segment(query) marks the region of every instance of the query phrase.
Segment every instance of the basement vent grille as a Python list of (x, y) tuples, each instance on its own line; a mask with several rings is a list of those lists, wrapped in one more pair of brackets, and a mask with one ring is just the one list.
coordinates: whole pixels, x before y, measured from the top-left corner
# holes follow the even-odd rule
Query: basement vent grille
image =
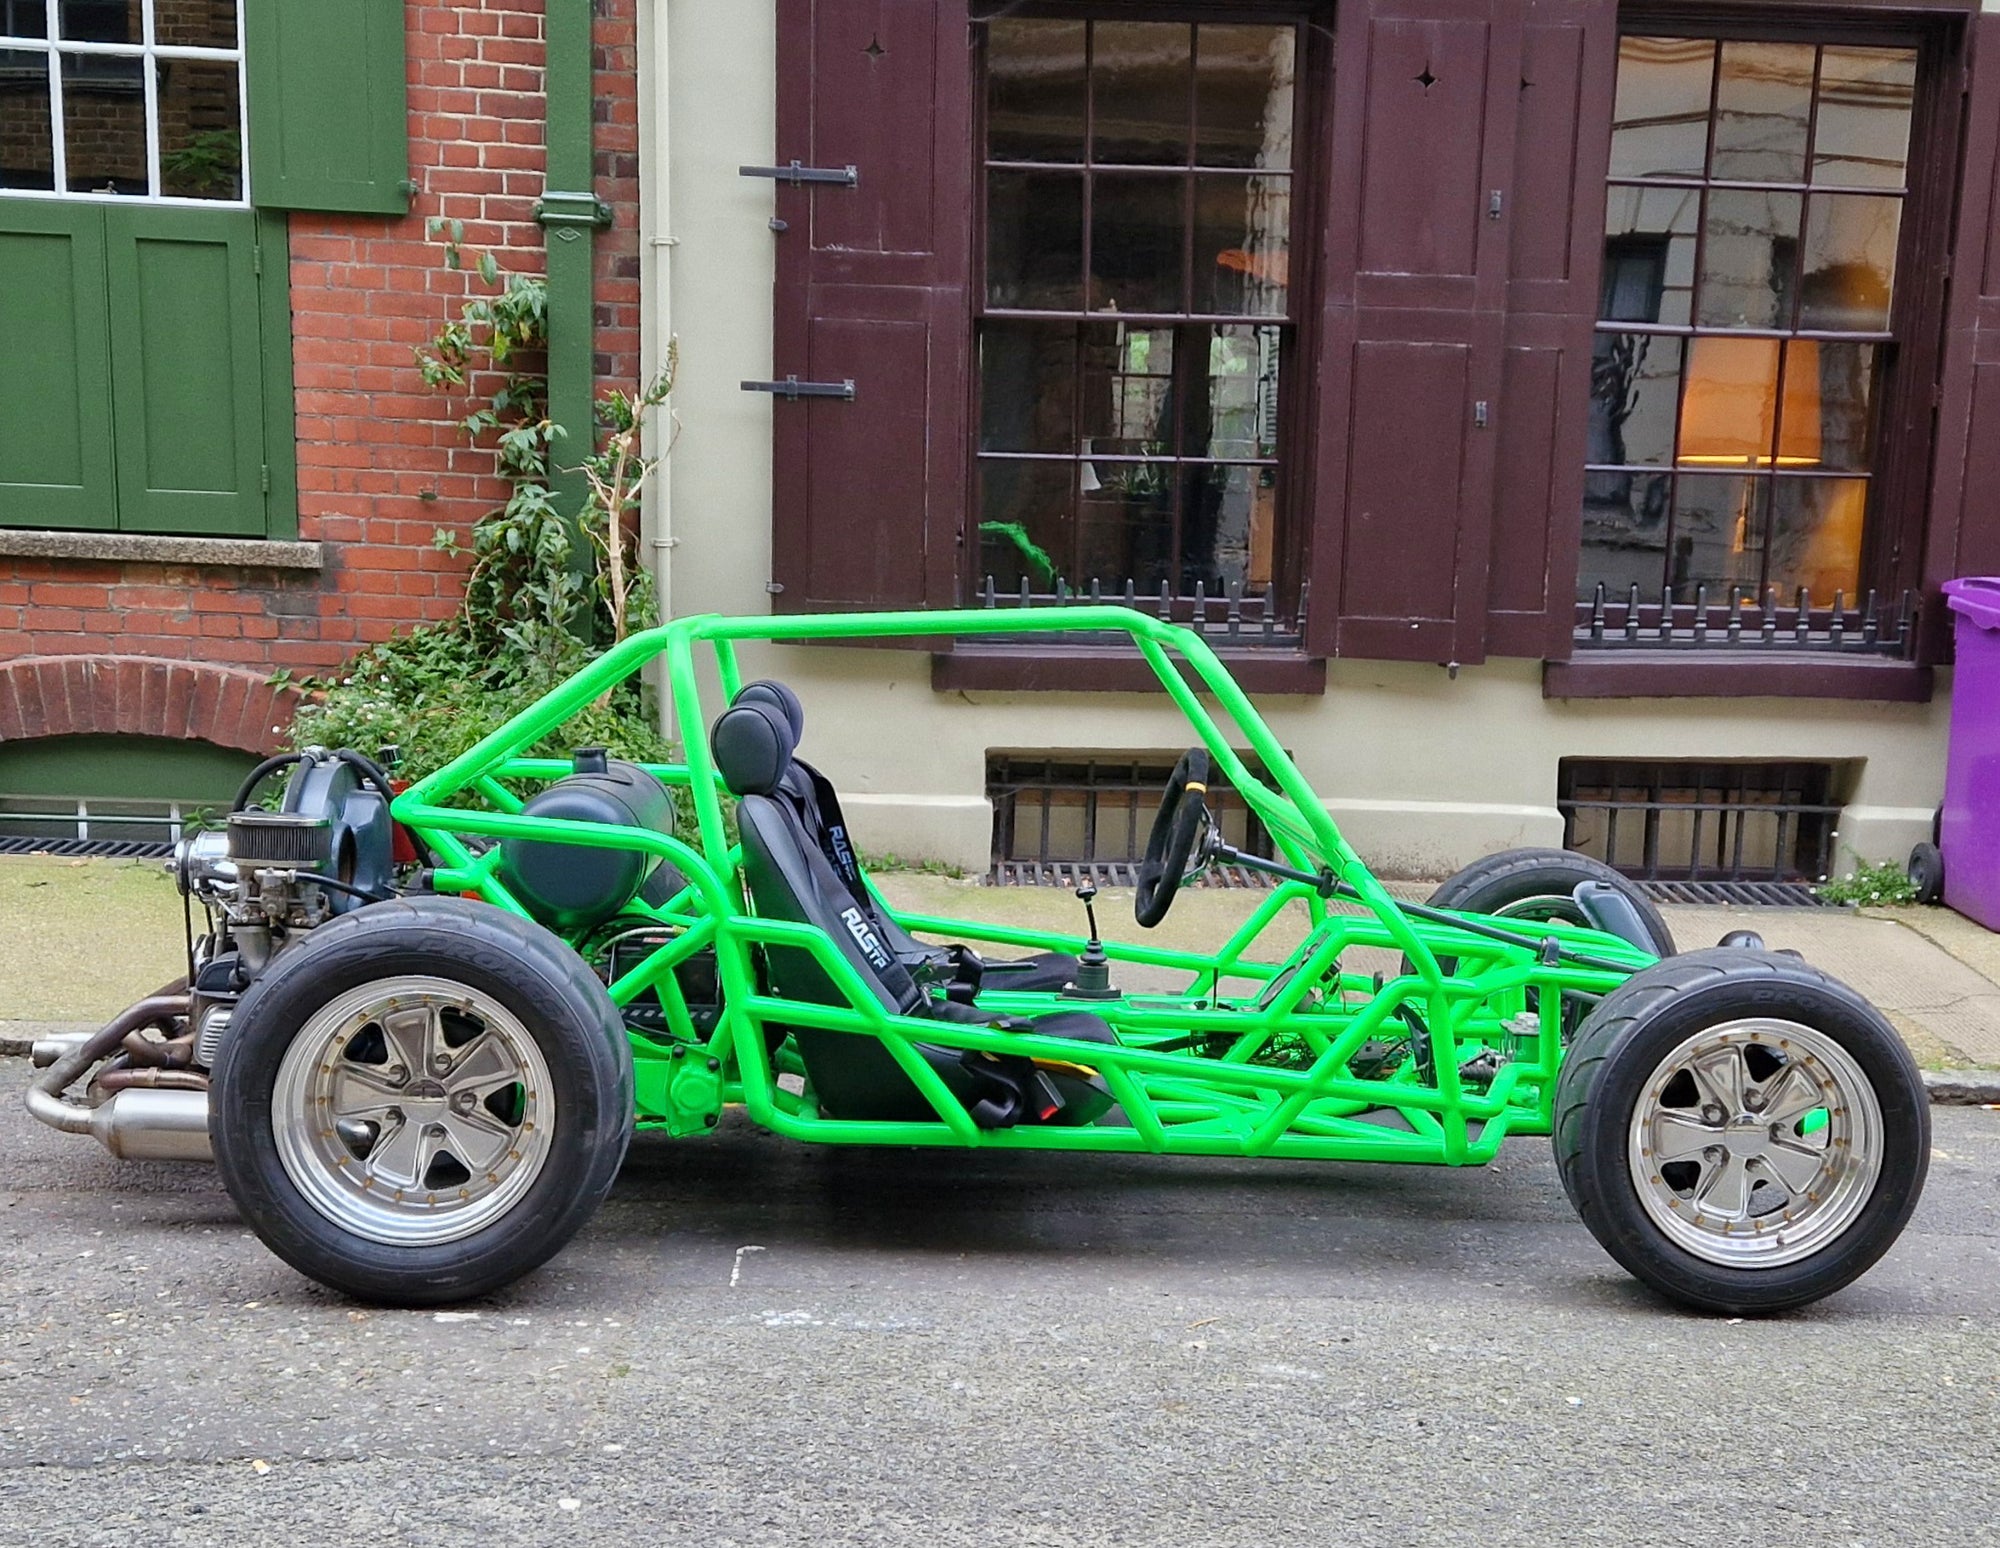
[[(1811, 898), (1804, 885), (1827, 875), (1841, 804), (1835, 797), (1836, 766), (1830, 763), (1567, 759), (1560, 764), (1558, 806), (1565, 820), (1565, 847), (1608, 863), (1636, 880), (1681, 888), (1671, 901), (1801, 903)], [(1767, 890), (1754, 895), (1696, 895), (1695, 888), (1749, 885)]]

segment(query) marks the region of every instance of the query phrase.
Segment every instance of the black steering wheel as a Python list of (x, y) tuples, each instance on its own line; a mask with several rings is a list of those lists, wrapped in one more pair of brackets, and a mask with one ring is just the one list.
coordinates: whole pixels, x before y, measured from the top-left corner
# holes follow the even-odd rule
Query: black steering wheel
[(1205, 860), (1208, 846), (1205, 841), (1214, 826), (1205, 798), (1211, 767), (1209, 753), (1199, 746), (1184, 753), (1172, 773), (1150, 832), (1146, 852), (1140, 868), (1134, 908), (1137, 924), (1152, 929), (1165, 918), (1182, 884), (1190, 878), (1189, 866), (1199, 843)]

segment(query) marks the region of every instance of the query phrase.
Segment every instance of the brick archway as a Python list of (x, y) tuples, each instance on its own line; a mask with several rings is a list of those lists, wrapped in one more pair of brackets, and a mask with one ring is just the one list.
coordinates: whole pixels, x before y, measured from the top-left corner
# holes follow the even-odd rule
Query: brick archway
[(264, 753), (276, 748), (299, 696), (297, 690), (273, 688), (259, 672), (208, 664), (119, 655), (29, 656), (0, 665), (0, 741), (80, 734), (126, 734), (177, 739), (196, 739), (243, 752)]

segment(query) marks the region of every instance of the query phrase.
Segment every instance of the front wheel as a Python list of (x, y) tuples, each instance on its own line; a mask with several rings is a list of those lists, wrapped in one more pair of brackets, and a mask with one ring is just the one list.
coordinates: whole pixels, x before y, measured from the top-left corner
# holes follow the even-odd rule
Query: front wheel
[(451, 1302), (487, 1293), (538, 1267), (574, 1235), (609, 1190), (629, 1140), (633, 1103), (630, 1057), (618, 1012), (584, 962), (549, 931), (491, 907), (454, 898), (375, 904), (322, 926), (280, 955), (244, 995), (213, 1073), (211, 1135), (220, 1175), (247, 1222), (276, 1254), (321, 1284), (363, 1299), (410, 1306)]
[(1600, 1004), (1575, 1035), (1557, 1084), (1554, 1149), (1565, 1190), (1594, 1237), (1627, 1269), (1654, 1290), (1694, 1308), (1734, 1314), (1775, 1312), (1810, 1303), (1849, 1284), (1884, 1254), (1908, 1221), (1921, 1191), (1929, 1159), (1929, 1110), (1920, 1074), (1894, 1029), (1855, 991), (1793, 957), (1717, 947), (1671, 959), (1636, 974)]
[(1572, 851), (1524, 847), (1501, 852), (1471, 863), (1439, 886), (1427, 901), (1429, 906), (1464, 913), (1520, 919), (1529, 922), (1554, 921), (1587, 926), (1593, 923), (1574, 899), (1578, 884), (1592, 881), (1616, 890), (1631, 906), (1647, 939), (1641, 944), (1663, 958), (1675, 954), (1674, 938), (1658, 908), (1631, 880), (1604, 863)]

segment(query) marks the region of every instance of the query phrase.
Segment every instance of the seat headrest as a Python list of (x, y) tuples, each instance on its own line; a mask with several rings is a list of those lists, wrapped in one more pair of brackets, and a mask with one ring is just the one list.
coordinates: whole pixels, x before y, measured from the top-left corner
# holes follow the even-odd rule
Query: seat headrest
[(740, 689), (732, 701), (733, 706), (755, 703), (765, 703), (777, 708), (788, 722), (791, 728), (795, 746), (803, 737), (805, 716), (802, 703), (798, 696), (789, 686), (774, 680), (758, 680), (745, 685)]
[(790, 766), (797, 739), (788, 718), (771, 703), (753, 701), (734, 705), (716, 720), (709, 739), (715, 764), (729, 790), (739, 796), (773, 794)]

